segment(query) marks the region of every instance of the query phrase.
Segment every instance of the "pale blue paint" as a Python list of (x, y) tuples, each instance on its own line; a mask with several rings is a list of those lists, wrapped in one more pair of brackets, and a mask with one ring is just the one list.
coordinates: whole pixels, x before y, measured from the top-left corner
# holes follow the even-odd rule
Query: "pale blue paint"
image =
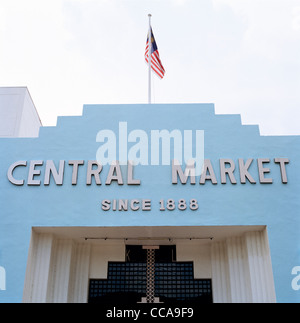
[[(298, 169), (300, 164), (300, 136), (260, 136), (258, 126), (241, 125), (240, 115), (215, 115), (213, 104), (195, 104), (157, 105), (89, 105), (84, 107), (83, 116), (77, 117), (60, 117), (56, 127), (41, 127), (39, 139), (0, 139), (0, 265), (6, 269), (6, 291), (0, 291), (0, 302), (20, 302), (22, 298), (29, 243), (32, 226), (138, 226), (229, 225), (267, 225), (275, 283), (277, 302), (300, 302), (300, 291), (292, 291), (291, 284), (292, 277), (291, 271), (294, 266), (300, 265), (300, 218), (300, 177)], [(64, 186), (56, 186), (51, 178), (50, 186), (30, 187), (26, 185), (19, 187), (13, 185), (8, 181), (6, 173), (11, 164), (19, 160), (54, 160), (58, 166), (59, 160), (94, 160), (99, 145), (96, 141), (96, 134), (103, 129), (111, 129), (117, 132), (119, 121), (128, 121), (128, 132), (136, 128), (146, 131), (150, 138), (150, 130), (155, 129), (205, 130), (205, 158), (211, 159), (218, 181), (218, 185), (212, 185), (209, 181), (204, 185), (171, 185), (171, 166), (137, 166), (135, 176), (143, 181), (140, 186), (97, 185), (85, 186), (86, 170), (79, 172), (77, 187), (71, 185), (72, 168), (66, 164)], [(288, 184), (282, 184), (278, 164), (270, 163), (273, 185), (259, 183), (256, 162), (251, 165), (250, 172), (257, 182), (255, 185), (249, 183), (237, 184), (221, 185), (218, 162), (220, 158), (232, 158), (238, 165), (238, 158), (265, 158), (286, 157), (291, 160), (287, 168)], [(100, 208), (100, 201), (106, 198), (150, 198), (154, 203), (150, 212), (103, 212)], [(198, 211), (194, 212), (187, 210), (183, 212), (176, 211), (163, 213), (158, 211), (158, 201), (162, 198), (186, 199), (197, 198), (200, 206)], [(28, 168), (21, 167), (15, 171), (15, 178), (27, 177)], [(100, 175), (104, 183), (108, 171), (107, 166)]]

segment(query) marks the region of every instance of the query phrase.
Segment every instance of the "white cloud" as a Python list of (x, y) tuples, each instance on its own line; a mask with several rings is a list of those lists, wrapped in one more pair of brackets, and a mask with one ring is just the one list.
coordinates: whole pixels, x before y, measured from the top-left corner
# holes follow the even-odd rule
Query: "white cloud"
[(241, 41), (236, 50), (234, 58), (228, 62), (233, 70), (229, 78), (233, 87), (231, 90), (225, 85), (224, 91), (230, 92), (233, 88), (236, 94), (234, 98), (227, 97), (225, 93), (219, 96), (220, 108), (226, 110), (231, 109), (236, 112), (242, 109), (243, 120), (247, 123), (260, 123), (262, 134), (286, 133), (285, 134), (299, 133), (298, 125), (300, 114), (299, 110), (300, 98), (300, 79), (299, 75), (300, 69), (300, 54), (299, 14), (297, 1), (290, 0), (286, 1), (276, 0), (212, 0), (216, 11), (224, 11), (229, 8), (243, 22), (244, 28)]
[(300, 31), (300, 6), (297, 6), (292, 9), (292, 26), (294, 30), (299, 31)]
[(171, 1), (174, 5), (179, 6), (187, 5), (189, 1), (190, 0), (171, 0)]
[(6, 31), (6, 16), (7, 16), (5, 8), (4, 8), (0, 6), (0, 34)]
[(270, 59), (277, 59), (281, 52), (283, 45), (294, 40), (294, 37), (298, 37), (292, 30), (297, 28), (300, 20), (300, 10), (299, 12), (296, 6), (291, 13), (292, 4), (297, 2), (294, 1), (268, 0), (213, 0), (215, 7), (219, 9), (223, 6), (228, 6), (233, 10), (235, 14), (243, 18), (246, 26), (246, 30), (243, 39), (244, 50), (264, 56)]

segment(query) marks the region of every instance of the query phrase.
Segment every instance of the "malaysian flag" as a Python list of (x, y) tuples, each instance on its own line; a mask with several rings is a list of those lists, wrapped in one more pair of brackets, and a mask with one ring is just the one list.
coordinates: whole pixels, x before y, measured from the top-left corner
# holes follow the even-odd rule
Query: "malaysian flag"
[[(157, 46), (152, 30), (152, 28), (150, 28), (151, 38), (151, 67), (154, 72), (162, 79), (164, 77), (165, 71), (163, 66), (159, 57), (159, 54)], [(149, 60), (149, 35), (148, 35), (146, 44), (145, 57), (146, 62), (149, 63), (148, 58)]]

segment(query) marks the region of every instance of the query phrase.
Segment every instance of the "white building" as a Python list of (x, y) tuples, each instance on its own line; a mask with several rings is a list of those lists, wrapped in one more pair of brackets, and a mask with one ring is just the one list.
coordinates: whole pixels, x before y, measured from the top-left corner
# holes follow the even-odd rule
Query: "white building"
[(39, 129), (42, 125), (41, 121), (38, 114), (27, 87), (0, 87), (0, 137), (38, 137)]

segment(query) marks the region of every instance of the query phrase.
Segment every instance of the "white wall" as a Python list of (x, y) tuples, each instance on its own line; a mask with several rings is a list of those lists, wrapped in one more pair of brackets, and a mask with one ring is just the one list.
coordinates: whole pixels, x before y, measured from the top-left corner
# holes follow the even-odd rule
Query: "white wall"
[(108, 261), (116, 261), (125, 262), (125, 247), (124, 243), (116, 241), (116, 242), (108, 240), (99, 245), (92, 245), (91, 250), (90, 266), (89, 273), (89, 278), (102, 279), (107, 279)]
[(0, 87), (0, 137), (38, 137), (39, 131), (40, 126), (42, 125), (36, 109), (29, 93), (28, 89), (25, 87)]
[(212, 277), (211, 266), (211, 261), (210, 244), (208, 243), (203, 244), (201, 240), (191, 240), (193, 241), (185, 240), (177, 240), (176, 245), (177, 261), (194, 261), (194, 279), (208, 279)]

